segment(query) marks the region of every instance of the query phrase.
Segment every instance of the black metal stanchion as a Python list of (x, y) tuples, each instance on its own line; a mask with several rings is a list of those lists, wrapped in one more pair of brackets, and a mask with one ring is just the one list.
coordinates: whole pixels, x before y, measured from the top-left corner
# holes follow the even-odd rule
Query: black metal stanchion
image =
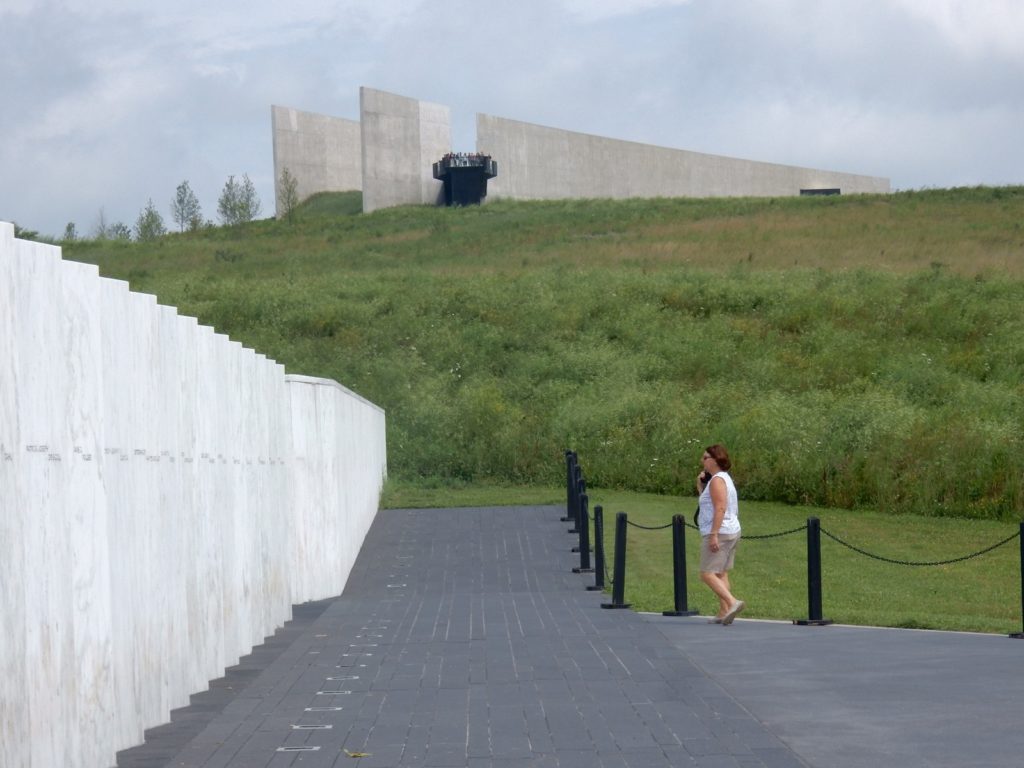
[(685, 523), (682, 515), (674, 515), (672, 521), (673, 563), (674, 600), (674, 610), (662, 612), (664, 616), (690, 616), (697, 615), (697, 610), (688, 610), (687, 601), (686, 556), (685, 547)]
[[(1024, 522), (1021, 522), (1019, 539), (1020, 547), (1021, 586), (1022, 610), (1022, 624), (1024, 624)], [(1024, 630), (1020, 633), (1014, 633), (1010, 634), (1010, 638), (1020, 639), (1024, 639)]]
[(573, 524), (572, 528), (567, 531), (571, 534), (578, 534), (579, 518), (580, 518), (579, 505), (580, 497), (586, 493), (586, 483), (582, 476), (582, 471), (578, 464), (575, 468), (575, 476), (576, 480), (573, 510), (569, 519)]
[(605, 565), (603, 535), (603, 507), (597, 504), (594, 509), (594, 550), (595, 558), (594, 562), (595, 584), (585, 588), (590, 591), (603, 591), (604, 587), (604, 579)]
[(581, 496), (579, 508), (581, 520), (579, 527), (579, 545), (578, 549), (580, 556), (580, 566), (572, 569), (574, 573), (589, 573), (593, 571), (590, 565), (589, 519), (589, 501), (588, 496), (585, 494)]
[(577, 454), (573, 451), (565, 451), (566, 465), (566, 483), (567, 499), (566, 516), (559, 519), (563, 522), (567, 522), (574, 519), (575, 489), (575, 467), (577, 464)]
[(612, 593), (612, 603), (601, 603), (602, 608), (609, 609), (630, 608), (630, 604), (624, 602), (625, 563), (626, 559), (626, 539), (627, 517), (625, 512), (616, 513), (614, 561)]
[(820, 549), (820, 520), (815, 517), (809, 517), (807, 523), (807, 562), (809, 619), (794, 620), (794, 624), (805, 626), (821, 626), (831, 624), (833, 620), (822, 618), (821, 560)]

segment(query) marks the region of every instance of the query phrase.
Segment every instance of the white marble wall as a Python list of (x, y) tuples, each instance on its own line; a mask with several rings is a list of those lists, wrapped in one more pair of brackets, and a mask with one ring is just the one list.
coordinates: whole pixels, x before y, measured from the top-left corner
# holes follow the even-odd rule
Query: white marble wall
[(144, 729), (167, 721), (171, 713), (289, 618), (291, 604), (340, 594), (376, 509), (386, 466), (383, 411), (332, 381), (285, 374), (283, 367), (115, 280), (99, 277), (95, 267), (62, 261), (59, 248), (14, 239), (12, 225), (0, 222), (0, 617), (0, 767), (9, 768), (113, 766), (117, 751), (141, 742)]

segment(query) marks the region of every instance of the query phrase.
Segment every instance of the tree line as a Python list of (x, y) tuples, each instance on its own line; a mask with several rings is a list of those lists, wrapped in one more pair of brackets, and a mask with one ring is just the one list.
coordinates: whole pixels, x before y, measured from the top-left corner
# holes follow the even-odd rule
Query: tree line
[[(168, 233), (168, 227), (163, 216), (150, 198), (132, 226), (120, 221), (110, 222), (102, 207), (90, 235), (81, 235), (74, 222), (68, 222), (59, 242), (71, 242), (82, 239), (136, 241), (142, 242), (154, 240)], [(221, 225), (232, 226), (254, 220), (262, 211), (262, 205), (254, 185), (246, 173), (239, 181), (234, 175), (228, 177), (217, 202), (217, 215)], [(216, 226), (215, 221), (205, 218), (198, 197), (185, 179), (177, 187), (169, 207), (171, 220), (180, 232), (192, 232)], [(16, 227), (16, 235), (25, 239), (38, 239), (38, 233)]]
[[(60, 243), (88, 240), (152, 241), (166, 234), (168, 229), (163, 217), (150, 198), (132, 227), (121, 221), (109, 222), (102, 206), (97, 219), (89, 235), (80, 234), (75, 222), (68, 222), (60, 238), (52, 238), (14, 223), (15, 235), (18, 239)], [(252, 221), (262, 212), (262, 205), (254, 185), (246, 173), (239, 179), (229, 175), (218, 199), (217, 212), (221, 225), (231, 226)], [(192, 232), (216, 226), (213, 220), (205, 219), (197, 196), (186, 179), (178, 185), (170, 204), (170, 217), (180, 232)], [(280, 217), (290, 223), (294, 222), (299, 201), (296, 179), (286, 167), (280, 176), (277, 200)]]

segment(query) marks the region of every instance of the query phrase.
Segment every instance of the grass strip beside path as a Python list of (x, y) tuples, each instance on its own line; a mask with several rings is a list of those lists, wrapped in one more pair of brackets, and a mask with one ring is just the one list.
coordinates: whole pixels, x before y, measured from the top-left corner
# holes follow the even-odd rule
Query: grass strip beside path
[[(1022, 630), (1021, 603), (1020, 541), (1016, 539), (982, 556), (943, 566), (898, 566), (865, 557), (822, 535), (823, 614), (841, 624), (1006, 633)], [(848, 543), (882, 557), (913, 562), (943, 561), (980, 551), (1017, 532), (1018, 525), (1002, 522), (913, 516), (741, 501), (741, 521), (747, 537), (786, 531), (802, 525), (811, 515), (820, 519), (822, 528)], [(807, 618), (806, 533), (762, 540), (746, 539), (741, 543), (732, 580), (734, 593), (748, 602), (743, 618), (786, 619)], [(628, 527), (625, 598), (636, 610), (660, 612), (673, 609), (671, 529), (649, 531)], [(565, 504), (564, 488), (478, 486), (433, 488), (389, 480), (381, 506), (390, 508)], [(610, 574), (614, 541), (614, 514), (626, 511), (629, 521), (650, 527), (668, 524), (674, 514), (682, 514), (689, 523), (697, 501), (693, 498), (590, 489), (590, 508), (601, 505), (605, 514), (605, 544)], [(687, 528), (688, 607), (709, 615), (714, 609), (713, 595), (698, 579), (699, 535)], [(566, 550), (576, 545), (576, 537), (565, 534)], [(581, 576), (581, 583), (591, 583), (588, 576)]]

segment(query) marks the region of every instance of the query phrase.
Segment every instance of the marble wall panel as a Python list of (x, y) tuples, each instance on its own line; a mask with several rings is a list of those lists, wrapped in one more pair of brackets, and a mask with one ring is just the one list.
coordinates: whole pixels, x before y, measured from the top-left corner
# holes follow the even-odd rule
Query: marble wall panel
[[(114, 745), (115, 704), (112, 677), (113, 655), (109, 631), (112, 609), (110, 598), (110, 558), (106, 490), (103, 483), (102, 462), (104, 419), (102, 392), (100, 285), (96, 266), (68, 262), (61, 264), (62, 284), (60, 322), (66, 350), (63, 364), (69, 374), (65, 415), (70, 442), (65, 450), (68, 493), (64, 515), (71, 545), (71, 562), (74, 651), (77, 667), (72, 686), (78, 703), (80, 758), (86, 764), (100, 765)], [(65, 695), (69, 686), (63, 685)]]
[(312, 521), (316, 516), (316, 507), (319, 502), (314, 490), (313, 477), (318, 470), (316, 465), (317, 457), (313, 450), (317, 437), (315, 415), (315, 397), (289, 381), (288, 392), (290, 411), (291, 455), (287, 457), (290, 480), (290, 496), (294, 511), (292, 532), (290, 539), (291, 548), (290, 559), (296, 566), (289, 572), (290, 588), (293, 594), (307, 594), (310, 590), (307, 574), (303, 564), (314, 543), (310, 540), (314, 527)]
[(133, 351), (130, 342), (133, 322), (131, 312), (132, 297), (127, 282), (105, 279), (100, 280), (103, 332), (101, 336), (101, 362), (104, 373), (102, 399), (104, 418), (104, 442), (101, 463), (107, 496), (110, 602), (113, 607), (109, 631), (113, 657), (112, 678), (115, 700), (120, 708), (112, 730), (119, 749), (139, 742), (143, 737), (143, 728), (138, 718), (124, 716), (122, 709), (135, 706), (139, 689), (144, 682), (138, 679), (134, 663), (138, 616), (134, 604), (139, 598), (136, 586), (136, 575), (146, 567), (145, 555), (137, 545), (136, 475), (132, 470), (133, 431), (136, 427), (135, 409), (131, 405), (135, 389)]
[(42, 765), (63, 765), (75, 760), (82, 740), (77, 730), (78, 704), (76, 696), (65, 694), (64, 685), (73, 681), (77, 672), (74, 655), (72, 556), (71, 543), (64, 513), (69, 501), (68, 451), (70, 431), (64, 409), (70, 396), (70, 377), (65, 366), (53, 366), (51, 361), (69, 356), (68, 339), (63, 335), (59, 302), (62, 290), (59, 255), (53, 247), (18, 241), (15, 247), (15, 334), (19, 371), (19, 416), (22, 432), (23, 473), (27, 516), (24, 539), (26, 612), (25, 631), (25, 660), (30, 717), (28, 731), (33, 747), (33, 760)]
[(253, 565), (250, 551), (252, 516), (242, 474), (230, 463), (230, 456), (245, 443), (245, 422), (242, 409), (247, 406), (244, 383), (244, 363), (242, 346), (221, 334), (216, 334), (223, 356), (226, 375), (222, 389), (222, 428), (216, 447), (216, 462), (210, 466), (222, 479), (227, 496), (223, 513), (224, 517), (228, 557), (225, 562), (225, 626), (228, 644), (226, 649), (230, 659), (235, 660), (248, 651), (256, 641), (252, 635), (254, 603), (250, 585), (254, 582)]
[(28, 674), (24, 662), (26, 653), (25, 556), (24, 548), (27, 520), (22, 474), (25, 457), (20, 425), (19, 403), (18, 348), (15, 338), (17, 297), (15, 290), (16, 267), (14, 230), (11, 224), (0, 221), (0, 613), (4, 618), (5, 629), (0, 634), (0, 765), (26, 765), (29, 758), (29, 741), (23, 737), (29, 731)]
[(178, 661), (188, 656), (185, 598), (185, 540), (184, 531), (189, 512), (185, 503), (177, 455), (181, 441), (179, 410), (182, 406), (180, 361), (182, 353), (179, 337), (182, 331), (176, 309), (158, 304), (156, 311), (154, 362), (158, 403), (155, 413), (159, 415), (159, 429), (154, 441), (153, 469), (158, 474), (159, 511), (155, 522), (159, 552), (157, 561), (163, 582), (161, 614), (165, 657), (162, 663), (161, 713), (189, 704), (188, 667)]
[(12, 226), (0, 224), (0, 601), (5, 631), (0, 634), (0, 764), (17, 768), (39, 765), (90, 766), (113, 764), (115, 752), (142, 741), (144, 729), (167, 721), (170, 713), (289, 618), (292, 604), (340, 593), (375, 511), (386, 469), (383, 411), (331, 381), (286, 375), (283, 367), (117, 281), (98, 277), (95, 267), (62, 262), (58, 248), (15, 240)]
[[(259, 399), (256, 354), (251, 350), (236, 343), (239, 366), (238, 395), (235, 401), (235, 410), (239, 423), (240, 439), (232, 448), (229, 459), (231, 472), (235, 475), (241, 499), (238, 509), (242, 512), (239, 522), (243, 530), (242, 573), (242, 588), (248, 608), (247, 634), (241, 640), (249, 647), (261, 643), (264, 637), (262, 630), (266, 609), (262, 602), (265, 565), (261, 557), (261, 529), (264, 523), (266, 500), (258, 495), (258, 479), (265, 466), (265, 459), (260, 453), (261, 436), (257, 416)], [(253, 464), (243, 463), (244, 457), (254, 457)]]
[(384, 411), (332, 381), (297, 375), (287, 375), (291, 406), (293, 466), (289, 474), (292, 480), (292, 496), (299, 510), (296, 514), (292, 561), (300, 565), (299, 572), (293, 574), (293, 588), (308, 600), (328, 597), (344, 586), (362, 541), (374, 517), (381, 487), (386, 476), (384, 456)]
[(224, 615), (225, 610), (224, 563), (223, 529), (218, 520), (219, 510), (223, 509), (223, 490), (213, 475), (213, 446), (221, 427), (218, 416), (221, 407), (219, 379), (210, 373), (218, 367), (218, 339), (210, 326), (198, 326), (195, 339), (196, 361), (195, 393), (203, 416), (195, 421), (196, 436), (191, 473), (195, 483), (196, 513), (194, 520), (195, 534), (196, 592), (190, 600), (191, 610), (202, 627), (195, 634), (194, 652), (201, 651), (206, 661), (204, 672), (209, 680), (235, 661), (228, 658), (225, 648)]
[(277, 406), (269, 411), (270, 417), (268, 428), (274, 444), (273, 456), (275, 461), (270, 476), (275, 498), (282, 499), (278, 511), (276, 536), (279, 542), (279, 563), (271, 578), (275, 600), (282, 600), (288, 607), (282, 608), (277, 620), (286, 622), (291, 616), (290, 605), (298, 600), (308, 600), (303, 593), (292, 591), (290, 580), (292, 566), (295, 506), (291, 493), (292, 485), (293, 448), (291, 441), (291, 406), (284, 366), (268, 360), (267, 372), (269, 396)]
[(206, 589), (199, 579), (197, 519), (199, 515), (197, 485), (194, 473), (194, 454), (197, 432), (195, 415), (198, 411), (196, 379), (198, 372), (195, 342), (199, 326), (195, 318), (174, 314), (177, 331), (174, 338), (176, 417), (177, 442), (172, 451), (175, 475), (178, 483), (177, 543), (179, 547), (176, 610), (179, 615), (181, 660), (185, 661), (179, 667), (183, 680), (183, 690), (194, 691), (208, 681), (202, 656), (207, 653), (205, 639), (208, 629), (201, 621), (203, 612), (196, 602), (206, 600)]
[(129, 382), (126, 402), (129, 420), (126, 450), (129, 458), (123, 469), (130, 474), (128, 524), (131, 537), (128, 544), (142, 559), (130, 575), (130, 606), (134, 615), (132, 657), (134, 689), (133, 696), (140, 726), (144, 729), (160, 722), (163, 691), (161, 660), (164, 627), (161, 618), (164, 588), (158, 568), (160, 542), (156, 522), (159, 511), (159, 480), (152, 458), (160, 453), (155, 445), (159, 424), (154, 353), (154, 338), (156, 334), (156, 301), (154, 296), (132, 292), (128, 298), (128, 330), (120, 341), (128, 348), (131, 367), (123, 373)]

